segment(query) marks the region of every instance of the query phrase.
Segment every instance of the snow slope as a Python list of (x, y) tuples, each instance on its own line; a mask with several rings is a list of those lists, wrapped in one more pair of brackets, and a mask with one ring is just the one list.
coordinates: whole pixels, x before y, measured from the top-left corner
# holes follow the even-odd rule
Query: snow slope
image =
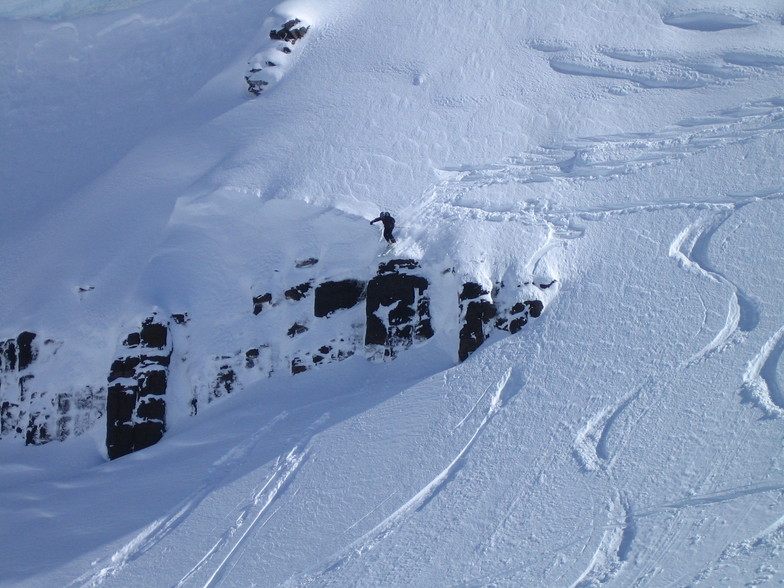
[[(32, 448), (7, 438), (0, 445), (0, 586), (770, 586), (783, 580), (784, 305), (784, 176), (784, 52), (781, 8), (761, 0), (714, 2), (583, 3), (322, 1), (152, 0), (148, 2), (0, 2), (0, 181), (2, 186), (0, 340), (31, 330), (65, 343), (41, 369), (40, 380), (53, 388), (103, 381), (121, 339), (152, 311), (189, 314), (186, 366), (174, 382), (165, 438), (153, 447), (108, 463), (105, 459), (103, 419), (87, 435)], [(419, 260), (434, 281), (453, 268), (456, 290), (433, 298), (435, 338), (387, 363), (356, 356), (295, 376), (247, 377), (242, 390), (189, 415), (192, 390), (208, 385), (212, 358), (246, 347), (300, 317), (292, 306), (281, 320), (250, 315), (250, 299), (262, 287), (275, 292), (308, 278), (340, 279), (374, 271), (382, 245), (368, 221), (387, 208), (398, 218), (399, 254)], [(463, 363), (456, 364), (457, 289), (462, 282), (556, 285), (546, 291), (546, 312), (514, 336), (492, 339)], [(269, 31), (294, 16), (312, 26), (260, 97), (248, 95), (243, 75), (272, 48)], [(316, 342), (351, 322), (343, 314), (305, 334)], [(314, 268), (296, 268), (295, 261), (318, 257)]]

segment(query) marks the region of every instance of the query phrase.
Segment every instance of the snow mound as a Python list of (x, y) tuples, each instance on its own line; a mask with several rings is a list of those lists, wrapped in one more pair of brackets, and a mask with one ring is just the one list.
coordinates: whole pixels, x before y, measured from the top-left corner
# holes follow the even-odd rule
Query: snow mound
[(662, 19), (664, 23), (678, 28), (695, 31), (710, 32), (753, 26), (756, 22), (746, 17), (743, 17), (728, 13), (723, 13), (707, 11), (697, 11), (665, 16)]

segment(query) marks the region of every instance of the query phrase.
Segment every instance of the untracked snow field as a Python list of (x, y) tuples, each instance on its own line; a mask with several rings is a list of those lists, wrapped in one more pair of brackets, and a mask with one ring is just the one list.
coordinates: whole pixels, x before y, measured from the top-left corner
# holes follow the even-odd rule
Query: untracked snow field
[[(52, 390), (103, 382), (121, 340), (151, 312), (189, 314), (188, 333), (176, 341), (180, 367), (167, 392), (167, 431), (157, 446), (108, 461), (105, 415), (84, 435), (33, 447), (0, 431), (0, 587), (482, 586), (545, 587), (771, 586), (784, 584), (784, 9), (769, 0), (597, 2), (313, 0), (76, 0), (0, 1), (0, 341), (30, 330), (63, 344), (41, 366), (36, 381)], [(294, 306), (255, 318), (251, 298), (311, 279), (343, 279), (373, 273), (384, 247), (372, 220), (384, 209), (397, 217), (398, 257), (416, 259), (438, 289), (431, 300), (435, 336), (386, 362), (357, 355), (295, 375), (282, 371), (245, 378), (242, 387), (193, 413), (188, 403), (208, 386), (212, 359), (246, 348), (300, 318)], [(465, 281), (536, 289), (545, 310), (515, 335), (494, 335), (464, 362), (457, 362), (458, 289)], [(317, 342), (357, 325), (338, 312), (297, 340)], [(289, 52), (268, 33), (294, 17), (311, 27)], [(258, 96), (248, 92), (248, 72), (265, 82)], [(281, 358), (295, 344), (282, 337)]]

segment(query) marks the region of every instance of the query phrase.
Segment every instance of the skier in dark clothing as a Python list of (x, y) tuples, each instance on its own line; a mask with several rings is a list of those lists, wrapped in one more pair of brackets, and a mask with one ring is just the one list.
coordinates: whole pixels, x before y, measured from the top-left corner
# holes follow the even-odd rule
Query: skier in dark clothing
[(395, 225), (395, 220), (389, 212), (381, 212), (379, 217), (369, 222), (371, 225), (379, 221), (382, 223), (384, 228), (383, 233), (384, 238), (390, 245), (396, 243), (396, 241), (392, 233)]

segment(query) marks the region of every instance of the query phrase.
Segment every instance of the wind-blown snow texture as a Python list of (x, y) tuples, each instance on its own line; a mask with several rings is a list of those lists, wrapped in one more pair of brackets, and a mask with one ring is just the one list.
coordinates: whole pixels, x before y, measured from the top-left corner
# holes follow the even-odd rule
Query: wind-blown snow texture
[[(170, 386), (166, 433), (160, 444), (109, 463), (105, 458), (105, 414), (83, 435), (28, 448), (13, 438), (0, 442), (0, 584), (7, 586), (763, 586), (784, 581), (784, 236), (784, 44), (784, 11), (769, 1), (689, 2), (513, 2), (341, 0), (256, 0), (44, 1), (0, 1), (0, 189), (0, 342), (30, 331), (49, 342), (34, 381), (56, 390), (82, 389), (105, 378), (122, 339), (152, 313), (188, 313), (188, 325), (176, 333)], [(251, 299), (316, 278), (368, 278), (379, 261), (378, 231), (367, 222), (386, 209), (398, 218), (399, 255), (417, 259), (431, 278), (455, 283), (431, 299), (435, 337), (387, 363), (356, 356), (297, 375), (247, 376), (242, 389), (190, 415), (187, 401), (216, 374), (197, 359), (232, 354), (299, 317), (295, 306), (278, 308), (286, 320), (253, 316)], [(456, 364), (457, 298), (460, 281), (538, 285), (546, 311), (516, 335), (492, 339), (462, 363)], [(268, 32), (293, 16), (312, 27), (279, 65), (266, 64), (275, 49)], [(259, 97), (248, 94), (244, 75), (253, 67), (278, 67)], [(338, 313), (307, 332), (314, 342), (353, 321)]]

